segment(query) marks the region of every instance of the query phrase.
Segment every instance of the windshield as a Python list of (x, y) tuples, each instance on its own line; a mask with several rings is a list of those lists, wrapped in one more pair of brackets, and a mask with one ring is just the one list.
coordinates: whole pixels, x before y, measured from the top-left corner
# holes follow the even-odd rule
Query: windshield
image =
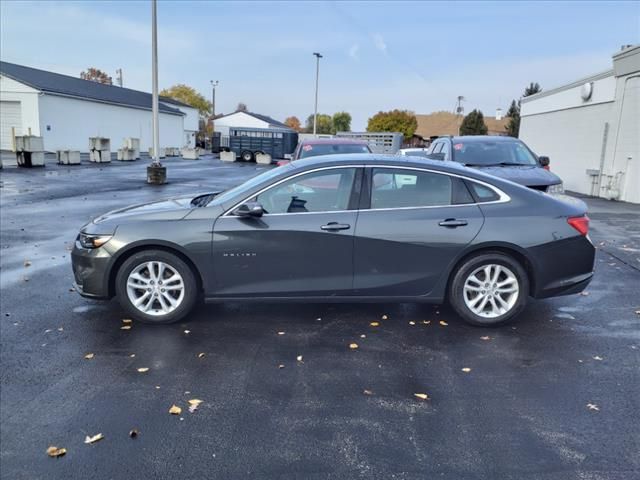
[(308, 144), (302, 146), (299, 158), (307, 158), (321, 155), (342, 154), (365, 153), (372, 153), (367, 145), (359, 144)]
[(479, 166), (502, 165), (519, 165), (536, 166), (537, 162), (535, 157), (528, 149), (525, 145), (517, 141), (481, 141), (474, 141), (466, 143), (464, 142), (453, 143), (453, 160), (466, 165)]
[(270, 169), (249, 179), (243, 183), (226, 191), (214, 197), (215, 203), (225, 203), (240, 193), (246, 190), (249, 190), (256, 186), (277, 176), (283, 172), (283, 169), (290, 168), (292, 166), (288, 164), (279, 167)]

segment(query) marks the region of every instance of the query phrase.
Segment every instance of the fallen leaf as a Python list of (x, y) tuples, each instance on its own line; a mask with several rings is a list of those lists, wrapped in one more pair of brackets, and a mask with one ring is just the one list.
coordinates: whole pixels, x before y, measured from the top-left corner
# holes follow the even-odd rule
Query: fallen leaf
[(285, 335), (285, 332), (283, 331), (279, 331), (278, 333), (277, 331), (278, 335)]
[(104, 437), (102, 433), (99, 433), (93, 436), (86, 436), (84, 442), (86, 444), (92, 444), (99, 441), (103, 439)]
[(130, 354), (129, 357), (131, 358), (133, 358), (137, 355), (133, 354)]
[(350, 343), (349, 346), (350, 349), (356, 349), (358, 348), (358, 344), (356, 343)]
[(161, 388), (158, 384), (157, 386), (156, 384), (155, 389), (160, 389)]
[(483, 336), (481, 337), (480, 338), (480, 339), (486, 341), (490, 340), (491, 337), (487, 336)]
[(374, 393), (370, 390), (365, 389), (364, 391), (363, 389), (363, 394), (367, 395), (371, 395)]
[(183, 410), (179, 407), (175, 405), (172, 405), (169, 410), (169, 413), (175, 415), (180, 415), (182, 411)]
[(126, 324), (130, 324), (132, 323), (132, 319), (122, 319), (122, 323)]
[(364, 334), (362, 334), (361, 333), (360, 338), (364, 338), (362, 339), (366, 338), (366, 335)]
[(378, 327), (380, 325), (379, 322), (372, 322), (371, 321), (370, 326), (374, 327)]
[(63, 456), (67, 453), (65, 448), (61, 448), (54, 446), (49, 446), (46, 452), (50, 457), (54, 457), (54, 458), (58, 457)]
[(414, 393), (414, 396), (422, 400), (429, 400), (430, 398), (427, 394), (423, 393)]
[(302, 363), (303, 361), (303, 356), (301, 355), (299, 355), (296, 357), (297, 361)]
[(427, 325), (428, 325), (432, 322), (430, 321), (424, 321), (424, 320), (420, 323)]
[(61, 332), (65, 329), (63, 327), (61, 327), (57, 328), (57, 330)]
[(467, 373), (471, 372), (471, 368), (465, 367), (461, 369), (461, 371)]
[(388, 316), (386, 315), (382, 315), (381, 319), (383, 320), (387, 320), (388, 318)]
[(416, 324), (415, 321), (411, 321), (407, 322), (410, 323), (408, 324), (414, 326)]
[(321, 319), (320, 317), (315, 320), (317, 321), (322, 321), (322, 317)]
[(593, 359), (598, 361), (602, 361), (603, 359), (602, 357), (598, 356), (594, 356)]
[(129, 432), (129, 436), (132, 438), (136, 438), (138, 436), (139, 432), (137, 429), (133, 429)]
[(188, 407), (190, 413), (192, 413), (196, 411), (201, 403), (203, 403), (203, 401), (199, 399), (189, 399), (188, 402), (190, 406)]
[(587, 296), (591, 293), (587, 291), (582, 291), (584, 292), (580, 292), (579, 295), (583, 296)]
[(141, 367), (136, 370), (140, 373), (144, 373), (150, 370), (149, 369), (148, 367)]
[(53, 330), (51, 329), (47, 329), (43, 332), (45, 333), (49, 333)]
[(93, 359), (94, 357), (94, 353), (88, 353), (83, 357), (86, 359)]
[(186, 334), (188, 334), (192, 331), (188, 330), (184, 330), (185, 335)]
[(285, 368), (285, 365), (284, 364), (280, 364), (279, 363), (278, 368), (281, 369)]
[(439, 321), (439, 324), (442, 326), (448, 326), (448, 323), (444, 321), (440, 320), (442, 321)]
[(596, 404), (588, 403), (587, 406), (588, 409), (592, 411), (599, 411), (600, 409)]
[(25, 260), (24, 263), (24, 267), (28, 267), (32, 265), (32, 262), (28, 260)]
[(131, 329), (131, 325), (124, 325), (119, 328), (122, 330), (129, 330)]
[(636, 310), (635, 313), (635, 314), (640, 315), (640, 310)]
[(205, 357), (205, 353), (203, 352), (199, 353), (197, 356), (198, 358), (202, 358)]

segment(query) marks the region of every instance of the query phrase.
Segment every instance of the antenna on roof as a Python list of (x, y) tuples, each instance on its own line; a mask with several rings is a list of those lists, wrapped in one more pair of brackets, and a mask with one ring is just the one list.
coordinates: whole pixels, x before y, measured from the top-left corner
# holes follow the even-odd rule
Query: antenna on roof
[(122, 69), (120, 68), (116, 70), (117, 78), (116, 76), (116, 80), (117, 84), (121, 87), (123, 87), (123, 76)]
[(455, 114), (460, 115), (462, 115), (464, 112), (464, 108), (462, 104), (463, 101), (465, 101), (467, 100), (463, 97), (465, 96), (458, 96), (457, 98), (457, 102), (455, 110)]

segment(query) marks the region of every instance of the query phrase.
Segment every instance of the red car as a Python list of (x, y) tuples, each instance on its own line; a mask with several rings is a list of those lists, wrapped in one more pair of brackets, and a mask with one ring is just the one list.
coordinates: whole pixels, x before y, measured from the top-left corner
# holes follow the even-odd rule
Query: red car
[[(359, 153), (372, 153), (366, 141), (337, 138), (315, 138), (300, 141), (292, 155), (291, 161), (323, 155)], [(278, 161), (278, 165), (288, 164), (288, 160)]]

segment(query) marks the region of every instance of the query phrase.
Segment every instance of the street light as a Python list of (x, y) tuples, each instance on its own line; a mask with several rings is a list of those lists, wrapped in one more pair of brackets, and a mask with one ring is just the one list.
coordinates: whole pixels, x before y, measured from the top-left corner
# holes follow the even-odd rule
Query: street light
[(317, 126), (317, 116), (318, 94), (319, 70), (319, 61), (322, 56), (320, 53), (314, 52), (313, 54), (316, 58), (316, 76), (315, 99), (314, 117), (313, 126), (313, 133), (314, 137), (316, 136)]
[(157, 41), (157, 7), (156, 0), (152, 0), (152, 95), (152, 115), (153, 137), (153, 159), (151, 163), (147, 168), (147, 183), (152, 184), (162, 184), (166, 183), (166, 167), (162, 166), (159, 157), (159, 108), (158, 85), (158, 72)]
[(216, 116), (215, 115), (215, 90), (218, 85), (219, 85), (219, 81), (217, 79), (215, 82), (212, 80), (210, 80), (210, 82), (212, 86), (212, 117)]

